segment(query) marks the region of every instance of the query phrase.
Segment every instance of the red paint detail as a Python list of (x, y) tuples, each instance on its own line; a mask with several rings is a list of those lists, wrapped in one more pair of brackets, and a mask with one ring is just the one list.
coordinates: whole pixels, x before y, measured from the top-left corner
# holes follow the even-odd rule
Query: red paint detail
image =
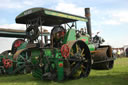
[(69, 55), (69, 51), (70, 51), (68, 46), (69, 45), (65, 44), (63, 46), (62, 44), (61, 51), (61, 55), (65, 58), (67, 58)]
[(2, 61), (3, 63), (5, 68), (7, 69), (11, 67), (12, 67), (13, 62), (11, 61), (13, 60), (8, 59), (4, 59), (4, 57)]
[(63, 67), (63, 63), (61, 63), (60, 62), (59, 67)]
[(87, 40), (85, 39), (80, 39), (85, 42)]
[(14, 43), (14, 47), (16, 47), (16, 48), (20, 46), (24, 41), (18, 40)]
[(61, 32), (61, 33), (63, 37), (65, 33), (63, 32)]
[(63, 32), (59, 32), (59, 37), (63, 37), (65, 34), (65, 32), (61, 31)]

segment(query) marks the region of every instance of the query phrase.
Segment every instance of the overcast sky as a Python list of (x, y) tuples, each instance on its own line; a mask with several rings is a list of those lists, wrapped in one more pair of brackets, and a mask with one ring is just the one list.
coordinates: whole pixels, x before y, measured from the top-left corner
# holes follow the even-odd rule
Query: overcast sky
[[(61, 11), (78, 15), (83, 16), (84, 16), (84, 8), (88, 7), (91, 8), (91, 14), (92, 26), (92, 30), (93, 34), (96, 34), (96, 32), (100, 32), (100, 35), (107, 41), (104, 43), (112, 45), (114, 47), (121, 47), (125, 45), (128, 45), (128, 37), (127, 39), (128, 33), (128, 0), (0, 0), (0, 28), (4, 27), (5, 28), (21, 29), (25, 29), (25, 26), (21, 25), (17, 25), (15, 22), (15, 17), (20, 13), (27, 9), (34, 7), (42, 7), (57, 10)], [(10, 49), (11, 47), (11, 45), (14, 39), (4, 38), (0, 38), (0, 52), (5, 51), (3, 50)]]

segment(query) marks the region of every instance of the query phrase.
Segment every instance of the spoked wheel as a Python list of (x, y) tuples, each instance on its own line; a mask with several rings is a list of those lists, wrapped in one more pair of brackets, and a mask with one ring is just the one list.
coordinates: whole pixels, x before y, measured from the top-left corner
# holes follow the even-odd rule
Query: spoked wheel
[[(14, 73), (30, 73), (31, 72), (31, 70), (29, 66), (30, 65), (30, 59), (27, 52), (26, 51), (21, 52), (22, 50), (20, 50), (15, 53), (19, 55), (15, 56), (13, 58), (15, 62), (14, 62)], [(20, 52), (21, 52), (21, 53)]]
[(72, 46), (70, 50), (70, 52), (69, 63), (71, 72), (70, 75), (71, 78), (75, 78), (76, 80), (76, 78), (87, 77), (89, 75), (91, 68), (91, 57), (90, 52), (88, 46), (84, 43), (86, 42), (80, 41), (76, 41)]

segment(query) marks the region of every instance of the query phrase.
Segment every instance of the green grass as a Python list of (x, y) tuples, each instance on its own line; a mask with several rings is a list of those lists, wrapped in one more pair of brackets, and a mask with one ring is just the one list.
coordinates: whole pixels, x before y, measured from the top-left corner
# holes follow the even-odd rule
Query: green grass
[(91, 72), (88, 78), (83, 78), (76, 80), (70, 80), (62, 82), (46, 81), (40, 80), (33, 78), (31, 74), (24, 75), (8, 76), (0, 76), (0, 85), (128, 85), (128, 58), (120, 58), (116, 60), (115, 63), (114, 68), (111, 70), (91, 70)]

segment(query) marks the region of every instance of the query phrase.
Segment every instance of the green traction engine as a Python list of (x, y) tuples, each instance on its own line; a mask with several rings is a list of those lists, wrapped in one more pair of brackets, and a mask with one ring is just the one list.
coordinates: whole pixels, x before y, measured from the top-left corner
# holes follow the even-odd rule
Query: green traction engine
[[(58, 81), (70, 79), (76, 79), (88, 76), (92, 68), (93, 69), (109, 69), (113, 68), (114, 61), (114, 57), (112, 54), (112, 50), (111, 46), (107, 45), (101, 45), (104, 41), (102, 38), (97, 35), (93, 37), (92, 38), (91, 29), (90, 11), (88, 7), (87, 9), (86, 7), (85, 12), (86, 17), (83, 17), (66, 13), (61, 12), (53, 10), (42, 8), (32, 8), (23, 12), (16, 17), (16, 23), (25, 24), (26, 24), (26, 34), (28, 41), (28, 46), (27, 50), (28, 50), (30, 55), (32, 66), (32, 75), (37, 78), (39, 78), (45, 80), (53, 80)], [(76, 23), (80, 21), (86, 23), (87, 31), (87, 33), (84, 27), (83, 25), (80, 31), (77, 26), (82, 26)], [(48, 35), (43, 35), (42, 31), (44, 27), (52, 32)], [(39, 36), (40, 32), (41, 29), (41, 36)]]
[(26, 49), (27, 43), (24, 38), (26, 38), (25, 35), (26, 35), (24, 31), (22, 30), (6, 29), (0, 28), (0, 37), (16, 38), (20, 38), (18, 39), (17, 39), (13, 42), (11, 50), (7, 50), (1, 53), (0, 56), (0, 75), (5, 74), (13, 74), (26, 73), (31, 72), (31, 70), (28, 64), (31, 63), (28, 61), (30, 61), (29, 57), (28, 57)]

